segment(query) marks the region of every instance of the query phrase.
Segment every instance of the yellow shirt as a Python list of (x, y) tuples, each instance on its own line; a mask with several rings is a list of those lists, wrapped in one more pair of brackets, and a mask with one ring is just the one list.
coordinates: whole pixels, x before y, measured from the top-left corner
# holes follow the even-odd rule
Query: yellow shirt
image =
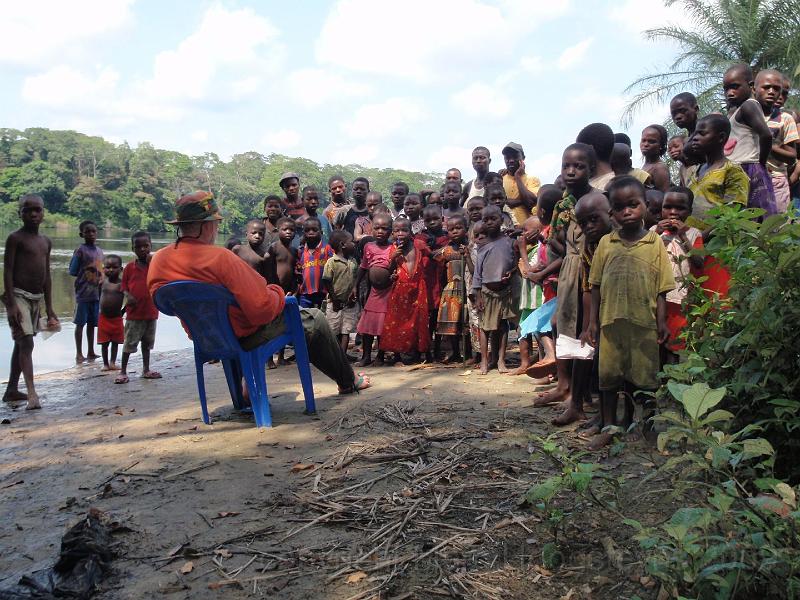
[[(503, 177), (503, 186), (508, 200), (512, 201), (519, 201), (520, 193), (515, 177), (507, 173)], [(515, 225), (521, 225), (527, 218), (531, 216), (531, 212), (529, 208), (523, 204), (507, 208), (511, 215)], [(526, 189), (538, 196), (538, 193), (541, 186), (541, 182), (537, 177), (525, 174), (523, 177)]]
[(673, 290), (675, 285), (670, 258), (660, 237), (651, 230), (640, 240), (631, 244), (622, 240), (616, 230), (601, 239), (592, 259), (588, 282), (593, 286), (599, 286), (601, 299), (599, 314), (601, 327), (611, 324), (617, 320), (624, 320), (648, 329), (657, 329), (656, 308), (658, 295)]
[(716, 169), (708, 170), (700, 176), (698, 168), (689, 174), (688, 186), (694, 194), (694, 201), (691, 215), (687, 220), (687, 224), (702, 230), (709, 228), (703, 221), (707, 218), (709, 210), (723, 204), (737, 203), (746, 206), (748, 201), (750, 181), (748, 176), (739, 165), (726, 160), (723, 166)]

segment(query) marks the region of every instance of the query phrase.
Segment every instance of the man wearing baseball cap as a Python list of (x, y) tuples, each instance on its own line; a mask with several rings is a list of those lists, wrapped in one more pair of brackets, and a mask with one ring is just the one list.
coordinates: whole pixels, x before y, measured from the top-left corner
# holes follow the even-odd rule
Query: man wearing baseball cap
[(296, 220), (300, 217), (306, 214), (304, 203), (300, 195), (300, 191), (299, 174), (292, 172), (286, 172), (281, 177), (279, 184), (285, 195), (286, 215)]
[(534, 176), (527, 175), (524, 162), (525, 156), (522, 146), (515, 142), (509, 142), (502, 151), (506, 167), (503, 173), (503, 184), (507, 198), (507, 205), (515, 225), (522, 225), (527, 218), (531, 216), (532, 209), (536, 206), (538, 192), (541, 185), (540, 180)]
[[(148, 288), (152, 295), (162, 286), (173, 281), (186, 280), (222, 285), (233, 294), (239, 307), (228, 308), (232, 328), (244, 349), (249, 350), (281, 334), (285, 327), (282, 313), (286, 299), (280, 286), (266, 283), (258, 273), (236, 255), (215, 243), (222, 215), (212, 194), (203, 190), (179, 198), (175, 206), (175, 219), (166, 222), (178, 226), (178, 240), (155, 253), (151, 261), (148, 276)], [(369, 386), (369, 380), (363, 375), (355, 376), (347, 358), (333, 334), (323, 313), (315, 309), (300, 309), (301, 319), (305, 334), (311, 363), (339, 385), (339, 393), (351, 393)]]

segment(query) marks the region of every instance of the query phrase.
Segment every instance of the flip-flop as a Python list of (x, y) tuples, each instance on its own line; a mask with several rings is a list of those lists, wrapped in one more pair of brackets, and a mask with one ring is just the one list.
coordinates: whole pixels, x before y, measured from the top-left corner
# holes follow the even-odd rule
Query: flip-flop
[(149, 371), (142, 374), (140, 378), (147, 379), (158, 379), (162, 378), (162, 376), (159, 372), (155, 371)]
[(354, 382), (354, 390), (359, 391), (366, 389), (371, 386), (371, 382), (369, 377), (365, 373), (361, 372), (356, 375)]
[(126, 375), (118, 375), (114, 380), (115, 385), (116, 384), (125, 384), (129, 382), (129, 377)]
[(526, 375), (535, 379), (539, 379), (547, 377), (556, 373), (557, 371), (557, 363), (555, 360), (551, 361), (546, 361), (542, 360), (529, 367), (526, 371)]

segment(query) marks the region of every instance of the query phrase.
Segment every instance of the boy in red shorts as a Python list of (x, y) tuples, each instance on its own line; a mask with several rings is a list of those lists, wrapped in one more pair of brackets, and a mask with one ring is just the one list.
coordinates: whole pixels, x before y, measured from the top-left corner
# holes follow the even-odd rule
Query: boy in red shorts
[(122, 262), (120, 257), (114, 254), (110, 254), (105, 257), (103, 266), (104, 276), (100, 289), (100, 310), (98, 322), (97, 341), (100, 345), (103, 364), (102, 371), (117, 370), (116, 362), (118, 351), (118, 346), (124, 342), (124, 330), (122, 318), (124, 295), (121, 289), (120, 275), (122, 270)]

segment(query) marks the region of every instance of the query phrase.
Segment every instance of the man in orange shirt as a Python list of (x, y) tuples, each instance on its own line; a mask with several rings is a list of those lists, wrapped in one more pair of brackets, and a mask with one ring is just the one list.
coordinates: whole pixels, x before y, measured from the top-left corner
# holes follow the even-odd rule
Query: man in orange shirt
[[(173, 281), (188, 280), (223, 285), (231, 292), (239, 306), (228, 308), (232, 328), (244, 349), (251, 349), (281, 334), (285, 327), (282, 313), (284, 306), (284, 292), (280, 286), (265, 283), (263, 277), (232, 252), (214, 245), (222, 216), (211, 193), (200, 191), (182, 197), (176, 203), (176, 219), (167, 223), (179, 226), (179, 236), (176, 242), (158, 251), (151, 260), (147, 283), (152, 296), (161, 286)], [(315, 309), (300, 309), (311, 364), (338, 383), (339, 393), (351, 393), (369, 386), (369, 381), (362, 373), (356, 377), (346, 356), (332, 332), (323, 313)]]

